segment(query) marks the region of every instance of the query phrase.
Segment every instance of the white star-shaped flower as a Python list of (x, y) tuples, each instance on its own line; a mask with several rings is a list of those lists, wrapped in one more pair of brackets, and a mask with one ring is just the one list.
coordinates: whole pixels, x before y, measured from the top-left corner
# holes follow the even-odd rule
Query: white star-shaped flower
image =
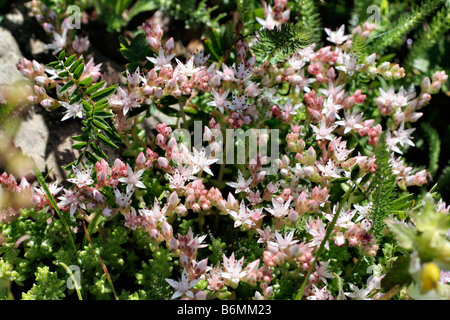
[(122, 177), (117, 180), (128, 185), (126, 189), (127, 193), (131, 193), (129, 192), (136, 187), (139, 188), (145, 188), (144, 184), (140, 179), (145, 169), (142, 169), (134, 173), (132, 169), (128, 163), (127, 166), (127, 170), (128, 174), (126, 177)]
[(345, 31), (345, 25), (341, 25), (341, 27), (336, 31), (331, 31), (331, 29), (329, 28), (325, 28), (325, 32), (327, 33), (328, 37), (326, 38), (327, 40), (336, 44), (339, 45), (343, 43), (349, 39), (350, 35), (344, 35)]
[(197, 279), (190, 281), (189, 280), (189, 275), (185, 268), (184, 268), (181, 277), (182, 278), (178, 281), (166, 278), (165, 280), (175, 289), (175, 293), (172, 295), (171, 299), (174, 299), (182, 296), (186, 296), (192, 299), (194, 296), (193, 292), (191, 290), (200, 280), (201, 279)]
[(230, 186), (231, 187), (236, 189), (236, 194), (240, 192), (250, 192), (250, 188), (249, 187), (253, 180), (253, 177), (251, 177), (247, 180), (246, 181), (241, 171), (238, 168), (238, 181), (236, 182), (227, 182), (226, 184)]
[(185, 75), (187, 76), (191, 76), (200, 71), (203, 67), (195, 68), (194, 63), (194, 57), (191, 57), (186, 64), (184, 64), (176, 58), (175, 58), (178, 65), (175, 70), (176, 73), (180, 73)]
[(172, 66), (170, 62), (173, 57), (174, 59), (175, 55), (176, 54), (173, 54), (166, 56), (164, 51), (162, 47), (159, 49), (159, 53), (157, 57), (155, 58), (151, 57), (147, 57), (148, 60), (154, 64), (154, 66), (155, 70), (159, 70), (163, 67), (168, 68)]
[(65, 114), (61, 121), (64, 121), (71, 118), (83, 118), (83, 110), (82, 105), (77, 103), (73, 104), (70, 104), (66, 102), (62, 101), (61, 102), (62, 106), (65, 108), (66, 108)]
[(194, 148), (193, 147), (193, 151), (194, 155), (191, 155), (191, 159), (190, 159), (193, 165), (192, 175), (202, 170), (209, 174), (213, 177), (213, 174), (209, 167), (212, 164), (218, 161), (220, 159), (212, 158), (211, 157), (206, 155), (206, 151), (204, 147), (201, 147), (203, 148), (199, 151)]
[(315, 126), (311, 124), (310, 125), (316, 135), (316, 140), (322, 140), (324, 139), (332, 141), (333, 137), (332, 132), (337, 126), (338, 125), (333, 125), (329, 127), (326, 123), (326, 120), (324, 116), (319, 123), (319, 127)]
[(67, 179), (68, 181), (76, 184), (78, 188), (82, 188), (82, 187), (91, 185), (94, 181), (91, 177), (93, 166), (91, 165), (87, 170), (83, 168), (84, 169), (80, 170), (76, 167), (73, 164), (72, 169), (75, 175), (75, 178), (71, 178)]
[(228, 212), (232, 217), (235, 221), (234, 227), (236, 228), (242, 225), (251, 226), (255, 225), (255, 222), (251, 220), (251, 216), (252, 217), (254, 213), (253, 211), (248, 209), (243, 200), (242, 200), (240, 205), (239, 212), (236, 212), (232, 210), (228, 209), (227, 210)]

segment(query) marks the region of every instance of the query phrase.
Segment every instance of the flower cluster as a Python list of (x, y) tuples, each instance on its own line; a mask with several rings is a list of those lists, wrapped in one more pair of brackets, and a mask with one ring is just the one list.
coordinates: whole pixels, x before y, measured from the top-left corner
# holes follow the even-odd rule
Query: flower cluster
[[(80, 161), (70, 167), (70, 177), (60, 185), (55, 181), (48, 186), (51, 196), (58, 199), (57, 207), (69, 216), (92, 223), (94, 216), (100, 215), (108, 222), (121, 224), (130, 231), (145, 235), (153, 253), (166, 249), (176, 262), (176, 273), (164, 280), (174, 289), (171, 298), (199, 300), (233, 298), (242, 282), (254, 289), (253, 299), (284, 298), (282, 276), (292, 282), (297, 289), (286, 298), (328, 299), (380, 297), (384, 294), (379, 285), (386, 271), (379, 269), (368, 279), (357, 285), (348, 281), (349, 268), (377, 266), (381, 243), (374, 232), (373, 208), (379, 204), (370, 202), (378, 169), (378, 148), (384, 148), (390, 155), (389, 165), (396, 182), (402, 189), (427, 184), (427, 172), (406, 165), (403, 153), (407, 146), (414, 147), (411, 125), (423, 115), (418, 110), (427, 105), (448, 78), (443, 70), (423, 79), (420, 94), (412, 88), (380, 87), (370, 95), (352, 85), (359, 74), (373, 80), (378, 76), (389, 81), (402, 79), (406, 72), (397, 64), (377, 61), (376, 52), (361, 60), (351, 46), (356, 37), (369, 38), (376, 25), (365, 23), (347, 34), (343, 25), (335, 31), (325, 28), (329, 44), (319, 49), (315, 43), (298, 50), (277, 64), (259, 60), (252, 50), (253, 42), (242, 39), (235, 41), (235, 58), (227, 56), (219, 63), (210, 59), (210, 53), (200, 51), (184, 60), (176, 58), (174, 38), (163, 41), (164, 27), (150, 20), (142, 24), (141, 29), (153, 54), (134, 71), (126, 70), (126, 84), (118, 87), (99, 108), (115, 132), (106, 125), (98, 127), (112, 135), (117, 132), (128, 148), (127, 159)], [(65, 114), (61, 120), (93, 119), (95, 111), (87, 111), (82, 102), (71, 103), (69, 96), (89, 77), (89, 85), (99, 84), (102, 77), (101, 66), (89, 60), (72, 83), (53, 66), (46, 68), (36, 61), (22, 59), (16, 66), (31, 82), (30, 103), (38, 103), (47, 108), (65, 107)], [(271, 159), (259, 151), (243, 164), (225, 164), (222, 150), (226, 145), (222, 138), (226, 129), (268, 128), (280, 131), (281, 154), (275, 159), (276, 173), (271, 175), (266, 168)], [(161, 122), (154, 129), (154, 138), (138, 139), (138, 113), (150, 104), (168, 107), (167, 99), (179, 108), (177, 127)], [(42, 188), (32, 187), (24, 177), (19, 184), (14, 176), (3, 173), (0, 178), (3, 189), (31, 200), (19, 207), (32, 207), (38, 210), (51, 206), (52, 202)], [(289, 2), (279, 0), (272, 7), (263, 2), (265, 19), (256, 18), (264, 29), (275, 30), (290, 19)], [(50, 10), (44, 18), (45, 7), (35, 10), (46, 31), (53, 33), (55, 42), (47, 47), (56, 52), (66, 47), (67, 28), (44, 22), (55, 18)], [(206, 119), (200, 141), (188, 146), (189, 135), (181, 137), (174, 134), (180, 123), (189, 132), (188, 109), (191, 116)], [(234, 249), (222, 248), (214, 241), (210, 244), (204, 230), (214, 225), (222, 240), (233, 242)], [(71, 45), (79, 60), (88, 45), (87, 39), (76, 38)], [(271, 135), (259, 132), (257, 143), (267, 145)], [(351, 266), (347, 255), (357, 255), (357, 264)], [(374, 109), (388, 120), (385, 125)], [(56, 88), (56, 97), (51, 97), (51, 88)]]

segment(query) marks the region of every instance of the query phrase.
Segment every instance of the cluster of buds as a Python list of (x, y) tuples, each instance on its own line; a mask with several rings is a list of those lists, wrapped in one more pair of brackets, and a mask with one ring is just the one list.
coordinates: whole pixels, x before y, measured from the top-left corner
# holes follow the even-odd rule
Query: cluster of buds
[(402, 78), (405, 76), (405, 72), (404, 68), (399, 66), (398, 64), (392, 63), (386, 61), (380, 64), (377, 69), (377, 73), (381, 75), (387, 80), (393, 79), (397, 80)]
[(171, 149), (170, 144), (171, 146), (172, 142), (167, 143), (169, 138), (172, 133), (172, 128), (165, 123), (163, 122), (164, 123), (159, 123), (156, 127), (156, 129), (158, 133), (156, 137), (155, 143), (162, 149), (166, 152), (166, 156), (169, 160), (170, 159)]
[(129, 207), (122, 211), (125, 219), (125, 226), (133, 230), (137, 228), (141, 229), (148, 233), (150, 239), (153, 244), (158, 244), (165, 241), (168, 246), (173, 236), (173, 229), (171, 225), (168, 221), (172, 218), (175, 212), (174, 207), (170, 202), (161, 207), (159, 202), (155, 197), (154, 201), (154, 205), (149, 208), (145, 205), (142, 209), (138, 209), (138, 215), (134, 208), (129, 209)]
[(429, 77), (428, 76), (424, 78), (421, 84), (422, 93), (434, 94), (438, 93), (441, 88), (442, 84), (446, 82), (448, 79), (448, 75), (444, 72), (446, 71), (438, 71), (433, 74), (432, 79), (433, 81), (431, 82)]
[(372, 226), (372, 222), (366, 219), (365, 219), (360, 223), (354, 224), (347, 229), (343, 235), (338, 232), (334, 238), (335, 245), (343, 245), (343, 241), (347, 240), (350, 247), (359, 247), (360, 251), (364, 254), (370, 257), (374, 257), (376, 254), (379, 247), (377, 244), (377, 240), (368, 231)]
[(212, 202), (207, 198), (208, 192), (200, 178), (186, 185), (185, 194), (186, 199), (185, 201), (185, 205), (187, 209), (191, 209), (195, 212), (198, 212), (202, 210), (205, 211), (209, 210)]
[(368, 136), (369, 138), (368, 143), (371, 145), (377, 145), (381, 134), (382, 133), (382, 129), (381, 124), (377, 124), (373, 127), (374, 121), (372, 118), (361, 123), (362, 128), (358, 129), (357, 132), (361, 137)]
[(353, 35), (360, 35), (365, 39), (367, 39), (370, 35), (376, 28), (376, 24), (374, 23), (370, 23), (367, 21), (363, 23), (362, 27), (362, 29), (360, 25), (356, 26), (352, 32)]
[(290, 16), (290, 11), (287, 7), (287, 0), (276, 0), (273, 8), (264, 1), (263, 2), (265, 20), (258, 17), (255, 19), (263, 26), (260, 28), (266, 28), (270, 30), (275, 28), (288, 21)]
[(65, 12), (60, 8), (61, 4), (57, 3), (51, 4), (54, 6), (59, 7), (60, 14), (56, 13), (52, 8), (48, 8), (45, 4), (36, 0), (31, 1), (31, 10), (38, 23), (39, 23), (47, 34), (53, 39), (53, 43), (45, 45), (47, 49), (52, 49), (54, 54), (63, 49), (67, 49), (76, 53), (81, 54), (85, 52), (89, 49), (90, 43), (87, 36), (83, 37), (75, 36), (71, 43), (71, 36), (68, 36), (68, 31), (72, 29), (78, 29), (82, 27), (76, 24), (81, 23), (82, 16), (78, 17), (80, 20), (76, 21), (74, 26), (69, 25), (68, 15), (68, 11)]
[(151, 20), (148, 20), (142, 24), (142, 28), (144, 32), (149, 45), (151, 49), (158, 52), (161, 46), (161, 40), (163, 36), (164, 32), (160, 24), (155, 23)]
[[(76, 87), (75, 83), (65, 94), (61, 95), (60, 93), (62, 86), (55, 81), (57, 71), (52, 68), (46, 68), (36, 61), (35, 60), (31, 61), (23, 57), (16, 65), (17, 69), (30, 81), (32, 87), (29, 92), (33, 92), (27, 98), (30, 103), (34, 104), (39, 103), (45, 108), (55, 108), (63, 105), (67, 110), (67, 115), (62, 119), (65, 120), (71, 117), (82, 117), (80, 104), (69, 105), (68, 100), (68, 96)], [(92, 57), (85, 65), (82, 73), (79, 79), (81, 81), (89, 76), (94, 83), (100, 80), (101, 76), (100, 68), (102, 64), (95, 65)], [(56, 87), (56, 92), (58, 96), (58, 99), (54, 99), (47, 94), (47, 91), (53, 88)]]
[(50, 78), (45, 74), (45, 70), (43, 66), (35, 60), (31, 61), (23, 57), (16, 65), (17, 69), (27, 78), (30, 79), (33, 84), (33, 93), (27, 98), (29, 102), (33, 104), (38, 103), (44, 100), (49, 98), (45, 90), (54, 80)]
[[(34, 201), (41, 197), (35, 193), (28, 181), (24, 176), (20, 181), (20, 184), (17, 183), (17, 179), (11, 174), (8, 175), (5, 171), (0, 176), (0, 212), (0, 222), (7, 223), (19, 215), (19, 209), (29, 207), (36, 202)], [(47, 197), (44, 201), (48, 202)], [(42, 203), (41, 209), (44, 205)]]
[(349, 159), (342, 164), (342, 168), (343, 168), (347, 171), (352, 171), (353, 167), (356, 165), (358, 165), (362, 172), (365, 173), (373, 173), (375, 172), (377, 167), (376, 162), (376, 157), (372, 156), (373, 157), (357, 155), (359, 156), (357, 156)]
[(310, 59), (311, 63), (307, 69), (310, 74), (320, 77), (318, 79), (323, 82), (326, 79), (323, 73), (327, 70), (324, 66), (324, 64), (330, 64), (330, 65), (334, 64), (338, 61), (339, 57), (339, 53), (337, 51), (333, 51), (331, 46), (326, 46), (318, 50), (312, 55)]
[(317, 186), (310, 191), (309, 197), (305, 191), (302, 191), (295, 201), (295, 210), (300, 217), (306, 213), (310, 213), (317, 212), (318, 209), (326, 203), (329, 197), (328, 188), (321, 188)]
[(342, 103), (343, 109), (346, 110), (352, 108), (356, 103), (361, 104), (365, 102), (366, 96), (365, 94), (362, 94), (362, 90), (360, 89), (358, 89), (351, 95), (345, 98), (344, 99)]
[(287, 146), (287, 150), (290, 152), (294, 152), (300, 154), (303, 152), (306, 145), (305, 141), (301, 138), (301, 135), (299, 131), (299, 127), (297, 126), (291, 126), (291, 132), (287, 133), (286, 138)]
[(391, 158), (391, 161), (393, 172), (397, 177), (397, 183), (400, 188), (405, 189), (410, 186), (421, 186), (427, 183), (429, 175), (425, 169), (417, 172), (411, 175), (413, 168), (404, 165), (404, 161), (399, 158), (395, 159)]
[[(186, 235), (177, 234), (177, 238), (173, 237), (167, 242), (168, 247), (175, 255), (179, 257), (179, 263), (186, 273), (190, 281), (197, 281), (202, 278), (205, 278), (206, 272), (210, 269), (208, 266), (208, 259), (206, 258), (197, 262), (198, 249), (206, 247), (206, 244), (202, 243), (206, 236), (194, 236), (191, 227)], [(191, 296), (186, 298), (194, 300), (206, 300), (206, 292), (202, 290), (194, 289)]]
[[(55, 25), (58, 21), (58, 16), (56, 12), (52, 8), (48, 8), (45, 4), (36, 0), (31, 1), (31, 10), (34, 15), (36, 19), (42, 26), (47, 33), (53, 33), (56, 29)], [(57, 5), (59, 4), (54, 4)]]

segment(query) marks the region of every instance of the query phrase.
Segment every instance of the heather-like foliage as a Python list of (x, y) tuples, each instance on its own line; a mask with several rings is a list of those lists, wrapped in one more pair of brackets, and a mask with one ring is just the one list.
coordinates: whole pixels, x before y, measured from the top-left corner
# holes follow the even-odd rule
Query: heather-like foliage
[[(51, 11), (34, 0), (34, 14), (54, 38), (48, 46), (56, 58), (46, 65), (23, 58), (16, 67), (27, 77), (28, 102), (61, 114), (61, 121), (81, 121), (83, 130), (72, 138), (79, 157), (64, 167), (69, 177), (64, 181), (50, 181), (36, 168), (37, 185), (6, 172), (0, 176), (2, 191), (9, 199), (2, 207), (0, 274), (3, 298), (32, 299), (285, 299), (449, 299), (449, 208), (429, 182), (439, 168), (439, 133), (426, 123), (418, 125), (431, 100), (446, 84), (448, 77), (444, 70), (433, 70), (429, 75), (423, 74), (418, 84), (408, 76), (410, 71), (385, 54), (404, 36), (435, 11), (434, 24), (441, 24), (448, 9), (441, 1), (425, 1), (403, 17), (387, 36), (379, 35), (384, 27), (367, 21), (337, 28), (326, 28), (326, 19), (320, 19), (316, 1), (269, 2), (237, 1), (234, 19), (222, 24), (207, 17), (191, 20), (207, 25), (202, 50), (183, 57), (176, 50), (175, 41), (156, 21), (148, 19), (132, 33), (120, 37), (120, 52), (128, 62), (124, 68), (125, 83), (109, 83), (103, 78), (102, 65), (84, 57), (90, 41), (75, 34), (63, 12)], [(416, 147), (413, 133), (419, 127), (426, 132), (430, 153), (428, 169), (409, 164), (406, 151)], [(158, 123), (150, 135), (140, 124), (157, 110), (176, 119), (176, 124)], [(160, 2), (136, 2), (130, 10), (143, 12)], [(174, 3), (162, 8), (182, 19), (184, 14)], [(422, 38), (441, 34), (433, 27), (432, 35), (421, 31)], [(353, 9), (356, 14), (365, 8), (360, 4)], [(448, 169), (440, 178), (448, 181)], [(207, 4), (202, 0), (195, 13)], [(126, 8), (131, 3), (117, 1)], [(419, 47), (428, 48), (423, 39)], [(414, 188), (425, 190), (421, 195)]]

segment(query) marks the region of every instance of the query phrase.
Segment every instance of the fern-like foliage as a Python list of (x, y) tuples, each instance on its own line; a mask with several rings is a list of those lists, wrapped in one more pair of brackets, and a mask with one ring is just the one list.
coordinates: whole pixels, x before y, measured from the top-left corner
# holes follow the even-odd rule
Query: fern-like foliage
[(267, 29), (263, 29), (258, 32), (258, 41), (252, 48), (257, 57), (263, 61), (268, 60), (272, 63), (275, 63), (286, 58), (294, 53), (298, 50), (303, 48), (310, 44), (312, 35), (310, 30), (305, 29), (301, 24), (284, 23), (279, 27), (271, 30)]
[(311, 30), (311, 42), (320, 45), (321, 43), (321, 36), (323, 32), (322, 20), (316, 4), (314, 0), (297, 0), (293, 5), (293, 9), (299, 12), (300, 16), (299, 23), (306, 29)]
[(437, 189), (442, 195), (446, 194), (450, 194), (450, 160), (449, 160), (447, 165), (442, 171), (437, 182)]
[(386, 147), (384, 134), (381, 135), (380, 141), (375, 150), (376, 162), (377, 168), (371, 184), (369, 187), (371, 194), (372, 208), (370, 214), (371, 219), (373, 222), (373, 231), (376, 238), (382, 237), (382, 230), (384, 229), (385, 225), (383, 221), (391, 215), (393, 211), (393, 202), (396, 196), (395, 192), (396, 186), (396, 176), (393, 174), (390, 162), (390, 155)]
[[(422, 69), (418, 65), (419, 60), (420, 60), (425, 52), (434, 46), (447, 34), (450, 29), (450, 5), (448, 6), (443, 6), (434, 16), (431, 22), (428, 26), (424, 26), (422, 30), (418, 33), (411, 49), (408, 55), (405, 60), (405, 66), (412, 67), (417, 67), (418, 69)], [(423, 69), (419, 71), (426, 72)]]
[[(368, 57), (367, 45), (367, 41), (361, 35), (355, 34), (353, 37), (351, 50), (353, 55), (356, 56), (359, 64), (364, 64), (365, 59)], [(356, 79), (353, 84), (354, 88), (352, 90), (361, 89), (362, 93), (365, 94), (367, 93), (369, 88), (368, 84), (370, 81), (370, 76), (366, 73), (357, 73)]]
[(59, 78), (64, 84), (59, 91), (59, 96), (64, 96), (68, 95), (69, 104), (81, 104), (83, 108), (83, 134), (71, 137), (77, 142), (71, 147), (74, 149), (82, 150), (80, 155), (76, 161), (64, 167), (69, 169), (73, 164), (78, 165), (85, 156), (91, 163), (95, 163), (103, 158), (108, 159), (105, 153), (95, 142), (99, 142), (108, 147), (114, 149), (120, 148), (115, 143), (119, 144), (123, 142), (113, 124), (111, 119), (113, 115), (109, 110), (109, 106), (108, 97), (115, 93), (117, 85), (106, 87), (105, 80), (94, 84), (91, 77), (80, 79), (85, 66), (84, 59), (82, 56), (77, 59), (76, 54), (66, 57), (66, 53), (63, 49), (59, 54), (56, 61), (51, 62), (46, 66), (53, 69)]
[(429, 151), (429, 160), (428, 171), (432, 176), (436, 173), (439, 166), (439, 159), (441, 148), (441, 142), (438, 131), (428, 122), (423, 122), (421, 125), (422, 132), (423, 132), (427, 142)]
[(399, 18), (397, 23), (387, 32), (378, 36), (371, 45), (371, 51), (376, 52), (381, 52), (385, 51), (391, 47), (400, 45), (403, 37), (423, 23), (424, 20), (431, 15), (443, 4), (444, 0), (425, 0), (421, 5), (414, 8), (407, 14)]

